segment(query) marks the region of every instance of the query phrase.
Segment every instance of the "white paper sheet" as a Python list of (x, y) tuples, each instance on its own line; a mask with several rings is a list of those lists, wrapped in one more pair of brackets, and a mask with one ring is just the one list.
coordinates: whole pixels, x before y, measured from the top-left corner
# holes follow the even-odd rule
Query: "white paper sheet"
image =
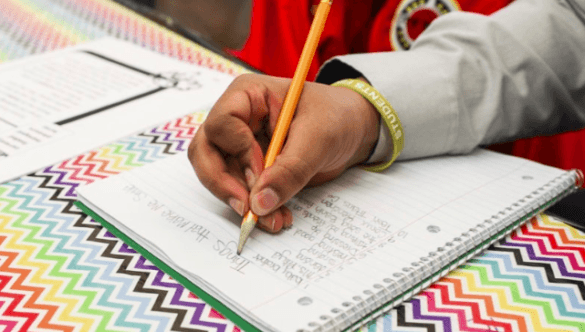
[(103, 39), (67, 49), (11, 62), (0, 66), (0, 183), (37, 170), (131, 134), (151, 128), (158, 124), (198, 111), (209, 110), (232, 80), (231, 76), (198, 66), (185, 63), (116, 39)]

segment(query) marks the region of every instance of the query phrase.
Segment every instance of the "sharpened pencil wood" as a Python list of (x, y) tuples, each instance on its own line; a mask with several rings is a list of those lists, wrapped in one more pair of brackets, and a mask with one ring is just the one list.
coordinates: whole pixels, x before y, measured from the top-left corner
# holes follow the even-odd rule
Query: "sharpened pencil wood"
[[(264, 168), (271, 166), (280, 152), (282, 148), (303, 89), (306, 78), (311, 64), (326, 21), (332, 2), (331, 0), (322, 0), (319, 4), (303, 49), (288, 92), (286, 96), (269, 146), (265, 158)], [(250, 229), (247, 222), (249, 213), (254, 215), (256, 222), (258, 217), (250, 210), (244, 218), (241, 226), (240, 241), (238, 248), (239, 255), (243, 246), (255, 225)]]
[(240, 255), (247, 240), (252, 231), (255, 227), (258, 218), (250, 209), (246, 215), (241, 225), (241, 229), (240, 236), (237, 249), (237, 254)]

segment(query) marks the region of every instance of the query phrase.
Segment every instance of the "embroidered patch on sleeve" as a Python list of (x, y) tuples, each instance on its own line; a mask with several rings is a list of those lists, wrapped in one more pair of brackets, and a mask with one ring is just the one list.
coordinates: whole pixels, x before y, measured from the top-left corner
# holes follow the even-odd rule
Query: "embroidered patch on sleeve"
[(457, 11), (461, 10), (457, 0), (402, 0), (399, 5), (392, 20), (390, 31), (390, 42), (394, 50), (408, 50), (414, 41), (427, 27), (433, 20), (442, 15), (453, 11)]

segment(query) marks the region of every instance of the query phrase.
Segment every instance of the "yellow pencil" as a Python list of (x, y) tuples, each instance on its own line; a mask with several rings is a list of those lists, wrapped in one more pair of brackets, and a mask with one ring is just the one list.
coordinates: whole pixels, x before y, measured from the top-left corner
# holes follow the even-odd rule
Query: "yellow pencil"
[[(285, 98), (272, 138), (265, 157), (264, 167), (266, 168), (272, 165), (280, 152), (287, 134), (302, 91), (307, 74), (311, 64), (333, 0), (321, 0), (319, 4), (303, 49), (288, 92)], [(250, 209), (242, 221), (237, 253), (240, 254), (246, 241), (257, 223), (258, 217)]]

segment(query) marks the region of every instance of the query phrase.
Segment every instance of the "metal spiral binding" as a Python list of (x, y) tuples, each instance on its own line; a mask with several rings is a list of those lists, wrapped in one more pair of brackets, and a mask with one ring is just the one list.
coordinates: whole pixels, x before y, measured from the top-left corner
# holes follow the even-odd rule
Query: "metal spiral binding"
[[(371, 319), (378, 317), (400, 303), (410, 298), (466, 261), (484, 250), (499, 239), (511, 233), (516, 227), (512, 227), (502, 234), (500, 233), (515, 221), (524, 218), (528, 221), (529, 217), (538, 214), (546, 208), (546, 204), (554, 198), (560, 199), (569, 194), (571, 185), (574, 184), (573, 188), (581, 188), (585, 183), (585, 177), (580, 170), (574, 170), (558, 177), (496, 214), (471, 228), (441, 247), (407, 266), (403, 267), (402, 272), (395, 273), (390, 277), (384, 278), (381, 283), (374, 284), (371, 289), (364, 290), (365, 297), (356, 295), (352, 299), (341, 304), (344, 309), (338, 308), (331, 309), (330, 315), (321, 316), (322, 323), (310, 322), (308, 330), (298, 330), (297, 332), (341, 331), (341, 327), (350, 325), (350, 331), (360, 326), (354, 322), (366, 316)], [(376, 315), (369, 316), (372, 311), (379, 309)], [(424, 281), (415, 289), (411, 287)], [(433, 275), (441, 269), (445, 269), (439, 274)]]

